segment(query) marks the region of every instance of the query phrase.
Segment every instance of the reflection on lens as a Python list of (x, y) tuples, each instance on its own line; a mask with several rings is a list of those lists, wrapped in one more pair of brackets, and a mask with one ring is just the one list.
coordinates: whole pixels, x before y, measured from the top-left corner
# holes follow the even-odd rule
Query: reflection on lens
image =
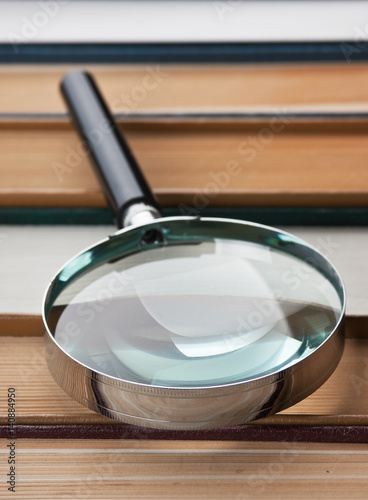
[(234, 383), (262, 376), (285, 368), (301, 360), (322, 344), (336, 326), (342, 307), (340, 299), (334, 287), (326, 277), (312, 266), (289, 254), (260, 244), (224, 239), (216, 239), (194, 244), (174, 244), (136, 253), (114, 262), (104, 264), (79, 277), (63, 290), (50, 310), (48, 321), (56, 340), (68, 354), (92, 369), (111, 376), (152, 385), (176, 387), (209, 386)]

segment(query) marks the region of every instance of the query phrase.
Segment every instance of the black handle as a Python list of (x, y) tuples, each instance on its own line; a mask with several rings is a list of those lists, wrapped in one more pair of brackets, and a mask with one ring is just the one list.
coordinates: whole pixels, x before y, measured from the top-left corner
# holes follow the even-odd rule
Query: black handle
[(92, 76), (86, 72), (74, 71), (63, 77), (60, 88), (76, 127), (88, 147), (93, 159), (94, 169), (109, 205), (115, 214), (117, 225), (122, 228), (124, 216), (128, 208), (139, 203), (143, 203), (158, 210), (158, 206), (144, 177), (139, 167), (110, 112)]

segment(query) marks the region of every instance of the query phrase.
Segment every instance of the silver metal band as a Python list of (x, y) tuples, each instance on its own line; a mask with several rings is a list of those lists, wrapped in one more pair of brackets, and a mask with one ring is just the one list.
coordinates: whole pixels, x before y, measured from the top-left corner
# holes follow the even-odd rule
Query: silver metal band
[(156, 219), (161, 218), (161, 214), (159, 212), (156, 208), (151, 206), (144, 203), (138, 203), (130, 206), (127, 209), (124, 213), (122, 219), (122, 226), (126, 227), (134, 225), (141, 225), (147, 223), (152, 222)]

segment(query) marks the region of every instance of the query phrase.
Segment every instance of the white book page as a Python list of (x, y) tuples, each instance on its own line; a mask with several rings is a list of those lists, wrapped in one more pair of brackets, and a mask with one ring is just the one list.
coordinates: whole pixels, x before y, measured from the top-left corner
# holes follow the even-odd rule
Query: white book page
[[(48, 284), (59, 269), (78, 252), (113, 233), (113, 226), (0, 226), (0, 314), (41, 314), (43, 295)], [(285, 230), (302, 238), (316, 247), (332, 261), (339, 271), (345, 283), (347, 294), (347, 316), (368, 316), (368, 261), (367, 257), (368, 239), (368, 228), (360, 227), (355, 228), (339, 227), (286, 227)]]
[(182, 0), (88, 1), (66, 0), (32, 0), (30, 1), (0, 1), (0, 43), (43, 43), (60, 42), (69, 43), (78, 42), (93, 43), (213, 42), (271, 42), (294, 41), (353, 41), (358, 44), (368, 39), (368, 1), (294, 1), (199, 0), (195, 1)]

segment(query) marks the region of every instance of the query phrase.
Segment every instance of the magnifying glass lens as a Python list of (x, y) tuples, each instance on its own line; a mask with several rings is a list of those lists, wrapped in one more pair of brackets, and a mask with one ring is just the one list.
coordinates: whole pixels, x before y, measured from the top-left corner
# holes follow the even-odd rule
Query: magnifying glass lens
[(342, 309), (341, 300), (335, 288), (325, 276), (312, 265), (288, 253), (258, 243), (218, 238), (200, 242), (163, 246), (129, 255), (122, 259), (102, 264), (75, 279), (60, 294), (50, 310), (49, 323), (56, 341), (73, 358), (91, 368), (107, 375), (134, 382), (169, 387), (213, 386), (234, 383), (263, 376), (281, 370), (298, 362), (320, 346), (337, 325)]

